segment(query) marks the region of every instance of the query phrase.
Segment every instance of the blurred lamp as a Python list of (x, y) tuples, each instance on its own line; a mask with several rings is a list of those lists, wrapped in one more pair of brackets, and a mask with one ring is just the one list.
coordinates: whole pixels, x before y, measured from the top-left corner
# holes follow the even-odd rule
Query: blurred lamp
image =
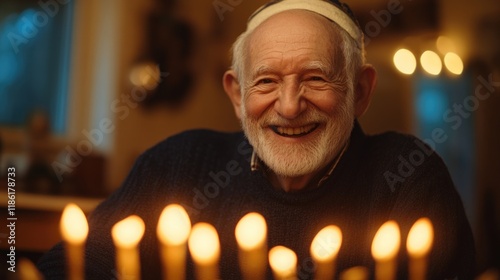
[(453, 42), (449, 37), (443, 36), (439, 36), (437, 40), (436, 41), (436, 46), (439, 51), (441, 54), (445, 54), (452, 51), (455, 51), (454, 43)]
[(444, 59), (444, 63), (447, 69), (452, 73), (456, 75), (459, 75), (463, 73), (464, 67), (462, 60), (458, 55), (452, 52), (448, 52), (445, 56)]
[(423, 53), (420, 58), (420, 62), (422, 66), (425, 71), (432, 75), (438, 75), (441, 73), (442, 67), (442, 63), (440, 58), (435, 52), (428, 50)]
[(153, 62), (144, 62), (133, 67), (130, 73), (129, 78), (132, 84), (138, 87), (142, 87), (148, 90), (154, 90), (158, 85), (160, 81), (160, 70), (159, 65)]
[(396, 67), (400, 72), (404, 74), (409, 75), (413, 74), (416, 68), (416, 59), (412, 52), (406, 49), (399, 49), (394, 55), (393, 60)]

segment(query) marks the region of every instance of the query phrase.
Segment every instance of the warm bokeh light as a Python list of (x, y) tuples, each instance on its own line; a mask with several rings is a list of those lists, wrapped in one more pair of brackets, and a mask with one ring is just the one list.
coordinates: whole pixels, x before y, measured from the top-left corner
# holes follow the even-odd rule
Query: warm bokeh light
[(297, 257), (295, 253), (290, 249), (283, 246), (277, 246), (272, 248), (269, 252), (269, 263), (271, 267), (275, 274), (284, 277), (289, 276), (295, 274), (296, 270), (297, 262)]
[(394, 54), (393, 61), (396, 67), (401, 73), (409, 75), (413, 74), (416, 68), (417, 64), (417, 63), (416, 59), (412, 52), (406, 49), (400, 49)]
[(183, 207), (177, 204), (171, 204), (164, 208), (160, 216), (157, 229), (157, 235), (159, 240), (164, 244), (168, 245), (175, 246), (183, 244), (188, 240), (191, 229), (191, 222), (189, 217), (187, 213)]
[(447, 69), (452, 73), (456, 75), (461, 75), (464, 69), (464, 65), (461, 58), (456, 53), (450, 52), (445, 55), (444, 59), (444, 63)]
[(83, 212), (76, 204), (70, 203), (64, 208), (61, 219), (60, 226), (61, 233), (64, 240), (70, 243), (75, 244), (79, 244), (84, 243), (86, 239), (89, 231), (87, 220)]
[(367, 280), (368, 278), (369, 272), (368, 268), (360, 266), (356, 266), (345, 270), (340, 274), (340, 280)]
[(382, 225), (376, 234), (373, 241), (371, 250), (373, 258), (378, 261), (383, 261), (391, 259), (395, 257), (399, 249), (400, 245), (400, 232), (398, 224), (394, 221), (388, 221)]
[(18, 269), (20, 276), (19, 278), (15, 278), (15, 279), (28, 280), (39, 280), (43, 279), (42, 275), (41, 274), (36, 267), (29, 259), (23, 258), (19, 261)]
[(439, 55), (432, 51), (428, 50), (423, 53), (420, 58), (420, 62), (422, 66), (425, 71), (432, 75), (438, 75), (441, 73), (442, 67), (442, 63), (440, 58)]
[(158, 85), (161, 79), (159, 66), (153, 62), (146, 62), (135, 66), (131, 71), (129, 77), (132, 84), (139, 87), (143, 87), (146, 89), (151, 90), (155, 89)]
[(112, 229), (112, 234), (113, 240), (116, 246), (122, 248), (133, 248), (138, 245), (144, 234), (145, 229), (145, 225), (143, 220), (139, 216), (135, 215), (132, 215), (128, 217), (115, 224)]
[(445, 54), (449, 52), (455, 51), (454, 43), (453, 42), (449, 37), (443, 36), (439, 36), (436, 41), (436, 46), (440, 53)]
[(267, 233), (267, 227), (266, 222), (263, 216), (257, 213), (253, 212), (244, 216), (238, 223), (235, 229), (235, 234), (238, 244), (242, 249), (247, 250), (251, 250), (263, 245), (266, 239)]
[(416, 258), (425, 256), (430, 250), (432, 246), (433, 240), (434, 235), (433, 228), (431, 221), (427, 218), (422, 218), (417, 220), (410, 230), (408, 235), (407, 244), (406, 244), (408, 252), (411, 256), (416, 257)]
[(204, 265), (205, 264), (212, 264), (218, 261), (220, 254), (220, 249), (219, 238), (216, 229), (211, 225), (207, 223), (198, 223), (193, 226), (188, 242), (188, 246), (192, 257), (196, 263)]
[(311, 244), (310, 251), (311, 255), (315, 261), (331, 261), (336, 257), (341, 246), (342, 240), (342, 234), (340, 229), (337, 226), (331, 225), (320, 230), (313, 240)]

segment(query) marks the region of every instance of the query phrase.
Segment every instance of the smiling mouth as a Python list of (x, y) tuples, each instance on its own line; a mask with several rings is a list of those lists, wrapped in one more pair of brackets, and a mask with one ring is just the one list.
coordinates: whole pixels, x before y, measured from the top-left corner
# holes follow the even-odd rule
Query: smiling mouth
[(305, 125), (307, 126), (295, 127), (290, 127), (270, 126), (271, 129), (277, 134), (284, 137), (300, 137), (309, 134), (319, 127), (319, 123), (314, 123), (316, 124)]

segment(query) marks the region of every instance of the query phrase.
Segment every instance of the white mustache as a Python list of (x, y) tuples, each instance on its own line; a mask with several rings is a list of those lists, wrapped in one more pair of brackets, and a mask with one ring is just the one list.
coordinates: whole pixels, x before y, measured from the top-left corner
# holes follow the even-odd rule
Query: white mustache
[(328, 122), (329, 117), (322, 113), (317, 111), (309, 110), (303, 113), (298, 117), (294, 119), (287, 119), (282, 117), (275, 113), (268, 111), (264, 113), (259, 122), (260, 122), (262, 127), (274, 126), (281, 127), (299, 127), (306, 126), (311, 124)]

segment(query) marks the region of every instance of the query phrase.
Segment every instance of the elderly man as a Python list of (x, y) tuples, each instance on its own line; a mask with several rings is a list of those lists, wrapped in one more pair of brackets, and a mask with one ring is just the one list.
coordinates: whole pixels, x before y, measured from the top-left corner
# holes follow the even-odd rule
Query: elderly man
[[(234, 230), (240, 218), (251, 211), (260, 212), (268, 223), (268, 248), (281, 244), (295, 251), (299, 259), (298, 279), (311, 279), (316, 269), (309, 255), (309, 247), (315, 234), (326, 225), (335, 224), (341, 228), (344, 238), (337, 262), (337, 272), (355, 266), (364, 266), (373, 270), (374, 265), (370, 252), (371, 243), (378, 228), (388, 220), (398, 221), (404, 242), (412, 224), (420, 217), (429, 217), (434, 224), (435, 240), (429, 263), (429, 279), (472, 279), (474, 274), (474, 248), (472, 235), (461, 202), (446, 168), (439, 156), (414, 137), (395, 133), (368, 136), (364, 134), (357, 120), (368, 108), (376, 80), (376, 71), (364, 61), (363, 34), (349, 8), (338, 1), (307, 1), (286, 0), (272, 2), (253, 13), (246, 30), (233, 45), (233, 66), (223, 76), (223, 85), (241, 122), (244, 133), (222, 133), (210, 131), (190, 131), (171, 137), (144, 153), (138, 160), (122, 187), (97, 208), (90, 218), (90, 232), (86, 254), (86, 274), (89, 279), (110, 279), (116, 276), (113, 245), (110, 235), (111, 226), (132, 213), (141, 216), (147, 225), (146, 234), (141, 244), (142, 279), (158, 279), (161, 273), (155, 230), (160, 212), (166, 204), (181, 203), (188, 211), (193, 223), (204, 221), (213, 224), (219, 233), (222, 251), (220, 266), (222, 279), (241, 279)], [(43, 258), (38, 266), (49, 279), (65, 277), (63, 247), (59, 244)], [(404, 247), (399, 254), (399, 278), (406, 279), (407, 255)], [(192, 266), (189, 262), (188, 279), (193, 277)]]

